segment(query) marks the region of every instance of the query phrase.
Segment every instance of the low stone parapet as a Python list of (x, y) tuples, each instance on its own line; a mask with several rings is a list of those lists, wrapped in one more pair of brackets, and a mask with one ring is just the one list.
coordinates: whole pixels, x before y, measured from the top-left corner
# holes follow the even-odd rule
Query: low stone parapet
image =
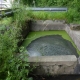
[(32, 23), (31, 28), (30, 26), (31, 31), (39, 31), (52, 30), (64, 30), (65, 28), (65, 21), (63, 20), (60, 21), (56, 20), (52, 21), (54, 20), (39, 20), (35, 21), (32, 21)]
[(78, 49), (80, 50), (80, 31), (73, 30), (69, 27), (71, 26), (66, 25), (66, 26), (65, 30), (74, 42)]
[(41, 75), (48, 75), (48, 74), (52, 75), (65, 74), (74, 74), (74, 70), (77, 64), (77, 59), (75, 55), (61, 55), (57, 56), (47, 56), (33, 57), (29, 57), (28, 62), (32, 63), (31, 64), (31, 65), (35, 65), (36, 67), (34, 71), (33, 70), (34, 74)]

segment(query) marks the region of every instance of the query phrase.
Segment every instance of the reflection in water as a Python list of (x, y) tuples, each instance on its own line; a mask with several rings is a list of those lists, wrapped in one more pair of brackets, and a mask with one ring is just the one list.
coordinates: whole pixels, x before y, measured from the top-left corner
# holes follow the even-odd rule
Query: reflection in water
[(71, 42), (65, 39), (63, 39), (61, 35), (49, 35), (47, 36), (41, 37), (32, 41), (27, 47), (27, 51), (29, 52), (29, 56), (46, 56), (59, 55), (74, 55), (78, 56), (76, 49), (74, 47)]

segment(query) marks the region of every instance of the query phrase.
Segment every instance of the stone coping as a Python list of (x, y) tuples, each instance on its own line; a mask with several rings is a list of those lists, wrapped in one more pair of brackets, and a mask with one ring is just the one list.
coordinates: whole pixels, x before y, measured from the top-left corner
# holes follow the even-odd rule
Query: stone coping
[(36, 67), (33, 71), (34, 74), (41, 75), (49, 75), (47, 74), (52, 75), (65, 74), (74, 74), (74, 71), (77, 64), (77, 59), (75, 55), (60, 55), (62, 56), (57, 55), (59, 56), (46, 56), (34, 57), (30, 57), (28, 58), (28, 62), (30, 62), (30, 66), (31, 65)]
[(76, 31), (78, 30), (74, 30), (70, 29), (70, 26), (66, 25), (65, 30), (74, 42), (77, 47), (79, 50), (80, 52), (80, 30)]
[(77, 59), (75, 55), (58, 55), (56, 56), (46, 56), (34, 57), (30, 57), (28, 58), (28, 62), (56, 62), (56, 61), (60, 62), (64, 61), (62, 62), (71, 61), (69, 62), (73, 61), (77, 61)]
[(38, 20), (36, 21), (32, 21), (32, 24), (30, 28), (31, 31), (39, 31), (52, 30), (64, 30), (65, 28), (65, 21), (63, 20), (60, 21), (56, 20)]

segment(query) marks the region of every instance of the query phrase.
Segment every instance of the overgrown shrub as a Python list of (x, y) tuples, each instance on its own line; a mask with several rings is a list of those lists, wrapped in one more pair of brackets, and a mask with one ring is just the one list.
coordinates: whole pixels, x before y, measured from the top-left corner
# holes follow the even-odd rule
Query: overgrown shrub
[[(0, 70), (0, 77), (1, 79), (1, 75), (6, 72), (7, 73), (7, 69), (9, 64), (8, 65), (9, 60), (16, 52), (17, 48), (17, 44), (18, 40), (17, 41), (16, 36), (17, 32), (15, 28), (11, 27), (11, 29), (6, 31), (2, 34), (0, 34), (0, 65), (1, 63)], [(4, 74), (3, 76), (5, 77)], [(6, 74), (6, 75), (7, 75), (7, 74)]]
[[(38, 7), (56, 7), (54, 6), (59, 7), (63, 7), (70, 6), (71, 2), (73, 2), (73, 0), (69, 0), (70, 1), (66, 0), (21, 0), (21, 2), (24, 2), (22, 3), (27, 5), (28, 3), (29, 6), (33, 6), (33, 1), (35, 1), (35, 6)], [(75, 1), (77, 0), (74, 0)]]
[[(59, 18), (61, 18), (61, 19), (65, 19), (68, 23), (72, 22), (71, 23), (79, 23), (80, 24), (80, 15), (79, 14), (80, 14), (80, 0), (69, 0), (69, 1), (68, 0), (21, 0), (23, 2), (23, 4), (27, 5), (28, 4), (29, 6), (33, 6), (33, 1), (35, 1), (35, 5), (36, 7), (67, 7), (68, 8), (68, 12), (66, 12), (66, 15), (65, 14), (64, 15), (63, 14), (62, 15), (60, 13)], [(50, 15), (50, 13), (49, 14), (47, 14), (48, 12), (45, 13), (43, 12), (42, 13), (40, 12), (41, 13), (38, 12), (34, 14), (34, 12), (32, 16), (34, 19), (53, 19), (55, 17), (56, 20), (58, 17), (57, 17), (57, 14), (55, 15), (53, 14), (53, 15)], [(49, 17), (49, 16), (52, 16), (52, 17)], [(61, 16), (61, 17), (60, 17)], [(64, 17), (65, 16), (65, 17)], [(64, 17), (64, 18), (63, 17)]]
[(23, 7), (20, 6), (19, 9), (19, 11), (15, 13), (10, 24), (8, 25), (4, 25), (8, 27), (9, 28), (2, 33), (0, 31), (0, 65), (1, 63), (0, 70), (0, 80), (27, 80), (31, 78), (28, 78), (28, 75), (31, 69), (28, 62), (27, 63), (27, 59), (28, 57), (26, 51), (25, 53), (23, 49), (19, 50), (18, 43), (22, 38), (21, 32), (24, 26), (25, 26), (25, 22), (29, 19), (27, 15), (28, 15), (26, 11), (25, 11)]

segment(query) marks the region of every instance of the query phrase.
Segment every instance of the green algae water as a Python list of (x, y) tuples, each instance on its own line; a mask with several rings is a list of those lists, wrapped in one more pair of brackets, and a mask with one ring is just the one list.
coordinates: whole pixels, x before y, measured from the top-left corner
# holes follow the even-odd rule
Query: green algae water
[(55, 30), (53, 31), (40, 31), (34, 32), (30, 32), (23, 44), (23, 45), (25, 48), (34, 40), (40, 37), (50, 35), (60, 35), (65, 39), (71, 42), (76, 49), (77, 53), (80, 54), (80, 51), (79, 51), (74, 43), (70, 37), (67, 33), (66, 31), (62, 30)]

